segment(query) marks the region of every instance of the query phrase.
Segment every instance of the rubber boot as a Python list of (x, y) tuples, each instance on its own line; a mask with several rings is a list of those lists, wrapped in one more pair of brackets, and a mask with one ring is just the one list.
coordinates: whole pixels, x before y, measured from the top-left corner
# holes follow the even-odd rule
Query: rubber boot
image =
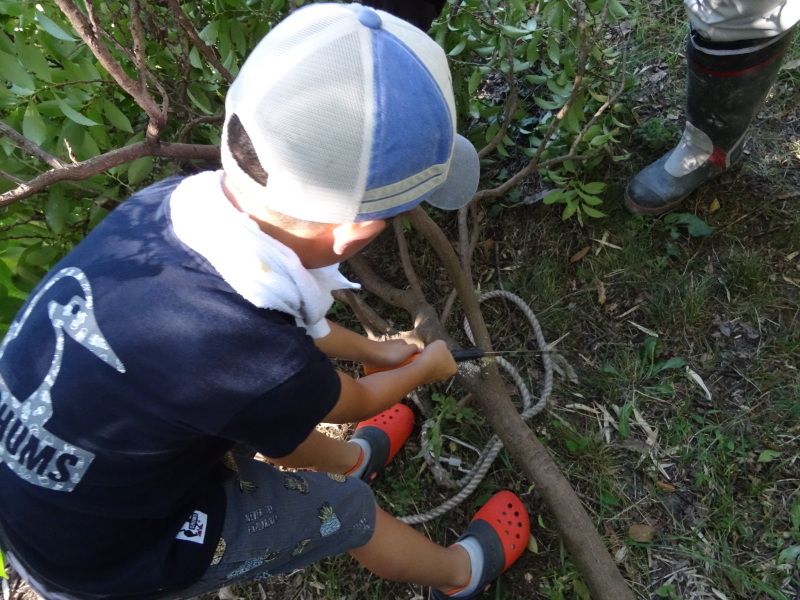
[(688, 79), (687, 84), (687, 121), (683, 135), (677, 147), (641, 171), (629, 182), (625, 194), (626, 207), (635, 214), (660, 215), (673, 209), (700, 185), (725, 171), (741, 156), (749, 125), (761, 108), (780, 68), (782, 58), (791, 40), (794, 28), (778, 36), (766, 39), (719, 43), (704, 39), (695, 31), (691, 32), (687, 46)]

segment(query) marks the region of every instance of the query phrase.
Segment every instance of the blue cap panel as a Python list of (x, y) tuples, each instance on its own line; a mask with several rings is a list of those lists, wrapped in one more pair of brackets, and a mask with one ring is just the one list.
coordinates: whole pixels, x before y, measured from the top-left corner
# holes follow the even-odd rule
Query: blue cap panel
[(370, 167), (367, 180), (367, 190), (378, 188), (403, 180), (423, 171), (433, 165), (447, 162), (453, 143), (453, 134), (449, 106), (436, 81), (424, 65), (398, 38), (385, 30), (373, 30), (372, 35), (374, 66), (376, 125), (370, 159)]

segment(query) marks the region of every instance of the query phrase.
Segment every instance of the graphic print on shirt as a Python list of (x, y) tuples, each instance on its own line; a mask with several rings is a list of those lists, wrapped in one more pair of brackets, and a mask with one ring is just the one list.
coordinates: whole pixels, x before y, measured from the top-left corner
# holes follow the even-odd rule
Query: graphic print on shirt
[[(94, 458), (94, 454), (67, 442), (49, 432), (45, 425), (52, 415), (52, 402), (50, 391), (56, 382), (62, 364), (66, 335), (120, 373), (125, 373), (125, 367), (110, 347), (95, 320), (92, 289), (84, 272), (76, 268), (65, 268), (55, 274), (29, 302), (26, 309), (12, 324), (0, 347), (0, 360), (11, 342), (22, 332), (29, 317), (35, 311), (46, 310), (55, 336), (54, 354), (48, 370), (38, 387), (24, 398), (18, 398), (13, 395), (4, 378), (0, 375), (0, 460), (22, 479), (32, 484), (58, 491), (71, 491), (81, 479)], [(45, 305), (39, 303), (43, 296), (61, 281), (78, 282), (83, 296), (73, 295), (65, 305), (52, 300)]]

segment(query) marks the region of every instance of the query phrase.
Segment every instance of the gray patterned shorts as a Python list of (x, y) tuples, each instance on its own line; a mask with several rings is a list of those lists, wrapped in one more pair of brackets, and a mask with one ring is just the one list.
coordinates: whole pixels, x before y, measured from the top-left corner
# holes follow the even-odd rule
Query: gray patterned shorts
[(236, 473), (225, 482), (227, 505), (224, 527), (212, 563), (199, 581), (170, 598), (189, 598), (234, 584), (264, 579), (274, 574), (286, 572), (305, 566), (321, 559), (363, 546), (370, 540), (374, 532), (376, 513), (375, 501), (371, 488), (359, 479), (340, 475), (312, 472), (284, 472), (263, 462), (235, 454)]

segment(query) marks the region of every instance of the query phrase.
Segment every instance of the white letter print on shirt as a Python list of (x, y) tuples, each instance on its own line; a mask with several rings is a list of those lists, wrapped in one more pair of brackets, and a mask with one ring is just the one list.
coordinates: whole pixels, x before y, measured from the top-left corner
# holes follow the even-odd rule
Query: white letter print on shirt
[(26, 398), (20, 400), (13, 396), (4, 379), (0, 376), (0, 459), (21, 478), (33, 484), (58, 491), (71, 491), (81, 479), (94, 458), (94, 453), (77, 447), (50, 433), (44, 426), (53, 413), (50, 392), (57, 379), (63, 358), (65, 334), (122, 374), (126, 369), (110, 347), (95, 320), (92, 290), (85, 273), (76, 268), (65, 268), (54, 275), (29, 303), (25, 311), (11, 326), (0, 347), (0, 360), (9, 343), (18, 336), (30, 314), (36, 309), (42, 296), (62, 279), (71, 278), (79, 283), (84, 297), (74, 296), (64, 305), (51, 300), (47, 305), (48, 316), (54, 329), (56, 341), (54, 355), (48, 371), (41, 384)]

